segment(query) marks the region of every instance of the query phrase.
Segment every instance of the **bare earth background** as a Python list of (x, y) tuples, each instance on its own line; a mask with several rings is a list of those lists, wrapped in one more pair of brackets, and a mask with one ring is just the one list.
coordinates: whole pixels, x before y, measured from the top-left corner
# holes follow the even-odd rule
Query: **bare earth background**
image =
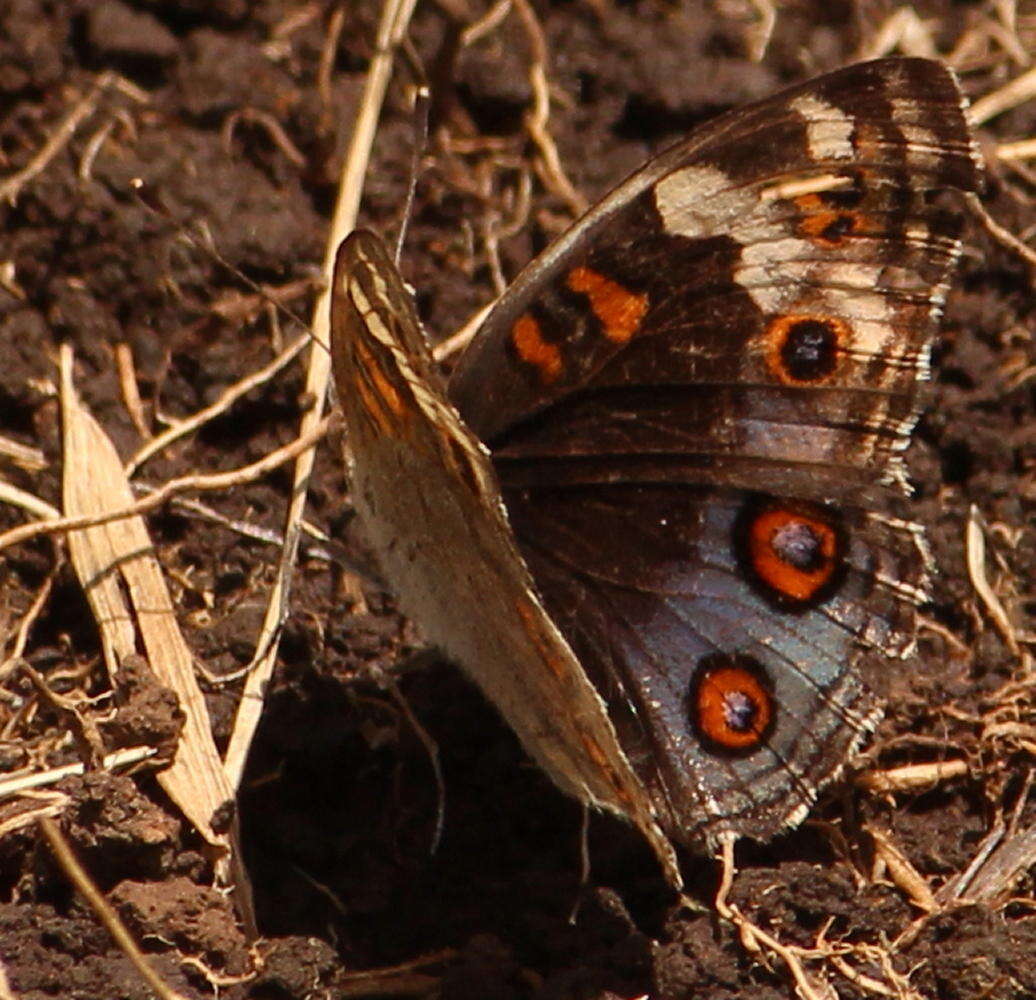
[[(277, 666), (240, 792), (241, 835), (262, 938), (251, 948), (200, 838), (148, 769), (115, 774), (95, 765), (110, 750), (170, 741), (177, 725), (175, 705), (144, 669), (123, 668), (114, 700), (97, 625), (62, 541), (36, 537), (0, 555), (0, 768), (11, 777), (87, 760), (89, 775), (0, 796), (0, 952), (11, 988), (0, 997), (141, 999), (153, 995), (57, 864), (36, 820), (48, 811), (167, 984), (185, 996), (278, 1000), (371, 995), (464, 998), (792, 997), (788, 967), (771, 952), (751, 956), (707, 907), (717, 886), (713, 862), (684, 858), (692, 906), (675, 899), (633, 833), (598, 816), (589, 824), (590, 882), (580, 889), (580, 814), (526, 760), (509, 732), (455, 669), (426, 657), (383, 589), (341, 568), (362, 558), (352, 537), (338, 430), (321, 442), (306, 517), (331, 539), (303, 542)], [(0, 531), (37, 519), (28, 495), (62, 508), (58, 344), (73, 344), (75, 387), (124, 460), (169, 423), (197, 412), (267, 363), (303, 330), (317, 287), (337, 173), (373, 47), (377, 4), (226, 0), (141, 3), (4, 0), (0, 13), (0, 482)], [(916, 518), (926, 526), (940, 572), (917, 656), (896, 678), (890, 711), (869, 752), (799, 830), (767, 846), (742, 844), (733, 899), (754, 923), (794, 947), (815, 996), (1019, 1000), (1036, 996), (1035, 837), (1036, 708), (1028, 656), (1034, 587), (1034, 269), (974, 222), (949, 304), (928, 408), (909, 455)], [(432, 86), (431, 129), (403, 263), (433, 335), (453, 333), (570, 220), (581, 196), (591, 200), (700, 120), (855, 58), (892, 51), (947, 56), (974, 100), (1025, 74), (1036, 51), (1036, 6), (934, 0), (901, 10), (884, 3), (617, 0), (533, 3), (546, 42), (552, 135), (564, 174), (546, 169), (529, 121), (535, 25), (515, 12), (468, 30), (489, 8), (484, 0), (424, 0), (409, 35)], [(275, 568), (291, 478), (288, 464), (260, 481), (166, 505), (145, 520), (203, 689), (217, 747), (226, 749), (243, 680), (222, 681), (252, 659)], [(295, 439), (308, 400), (297, 361), (143, 464), (131, 478), (139, 486), (245, 466)], [(381, 119), (361, 220), (395, 236), (417, 133), (402, 65)], [(1022, 240), (1036, 233), (1036, 166), (996, 158), (998, 144), (1036, 137), (1036, 100), (994, 117), (979, 130), (992, 166), (987, 208)], [(904, 792), (880, 792), (880, 771), (946, 760), (952, 766)], [(965, 531), (974, 504), (987, 551), (979, 570), (966, 567)], [(435, 744), (445, 780), (445, 829), (433, 855), (438, 793), (428, 746)], [(984, 577), (1007, 617), (975, 589)], [(41, 170), (7, 184), (36, 157)]]

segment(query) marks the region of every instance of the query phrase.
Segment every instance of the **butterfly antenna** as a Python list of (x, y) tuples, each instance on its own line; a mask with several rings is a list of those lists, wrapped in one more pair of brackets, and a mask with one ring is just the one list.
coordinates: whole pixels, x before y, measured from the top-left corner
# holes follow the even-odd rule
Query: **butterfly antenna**
[(394, 255), (394, 262), (399, 265), (406, 234), (412, 213), (421, 161), (427, 147), (429, 131), (430, 90), (420, 58), (408, 39), (404, 39), (403, 49), (411, 71), (416, 80), (413, 89), (414, 130), (415, 134), (404, 209)]

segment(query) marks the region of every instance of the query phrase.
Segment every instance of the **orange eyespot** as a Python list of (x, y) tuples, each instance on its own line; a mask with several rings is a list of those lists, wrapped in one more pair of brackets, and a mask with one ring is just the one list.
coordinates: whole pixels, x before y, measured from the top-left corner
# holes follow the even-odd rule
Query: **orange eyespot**
[(782, 315), (774, 318), (768, 323), (765, 334), (768, 346), (766, 357), (767, 366), (774, 377), (786, 385), (809, 384), (823, 381), (834, 373), (845, 344), (849, 341), (850, 330), (845, 322), (837, 318), (805, 315)]
[(768, 596), (789, 608), (807, 606), (821, 599), (838, 581), (838, 576), (843, 567), (843, 539), (837, 524), (826, 509), (776, 501), (759, 507), (749, 507), (737, 525), (735, 542), (751, 580)]
[(731, 655), (719, 653), (703, 658), (694, 676), (689, 693), (688, 713), (691, 724), (707, 749), (720, 753), (741, 754), (752, 751), (766, 741), (775, 723), (775, 704), (769, 679), (761, 665), (752, 658), (741, 654)]

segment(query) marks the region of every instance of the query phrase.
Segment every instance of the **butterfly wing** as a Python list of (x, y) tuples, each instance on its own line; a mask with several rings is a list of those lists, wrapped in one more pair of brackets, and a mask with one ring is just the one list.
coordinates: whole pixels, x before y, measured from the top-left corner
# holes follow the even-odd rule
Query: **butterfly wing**
[(548, 611), (605, 698), (627, 754), (648, 788), (671, 837), (713, 844), (729, 834), (766, 838), (799, 818), (877, 717), (883, 671), (913, 646), (914, 603), (924, 589), (925, 559), (916, 529), (895, 517), (894, 487), (905, 484), (900, 457), (917, 415), (917, 381), (925, 376), (949, 275), (959, 252), (960, 210), (940, 200), (944, 189), (976, 190), (980, 164), (952, 73), (931, 60), (891, 59), (852, 66), (718, 119), (635, 174), (526, 270), (493, 311), (452, 378), (449, 393), (467, 424), (489, 446), (521, 550)]
[(419, 625), (428, 639), (466, 669), (506, 718), (530, 754), (561, 788), (585, 803), (617, 813), (637, 824), (656, 852), (670, 881), (678, 888), (680, 878), (671, 846), (660, 830), (652, 801), (622, 750), (605, 705), (537, 598), (529, 572), (516, 548), (486, 448), (461, 422), (438, 382), (410, 296), (381, 241), (362, 230), (345, 239), (337, 255), (332, 302), (332, 356), (338, 394), (346, 421), (353, 502), (405, 613)]

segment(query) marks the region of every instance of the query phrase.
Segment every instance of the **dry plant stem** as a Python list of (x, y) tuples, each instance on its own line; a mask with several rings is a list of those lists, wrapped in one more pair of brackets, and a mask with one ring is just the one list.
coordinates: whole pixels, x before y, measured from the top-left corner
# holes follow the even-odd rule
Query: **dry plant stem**
[(0, 201), (6, 200), (13, 205), (22, 188), (45, 169), (50, 162), (70, 140), (81, 123), (94, 111), (102, 93), (116, 80), (116, 74), (111, 71), (105, 71), (98, 76), (87, 95), (74, 106), (40, 150), (25, 167), (11, 175), (0, 183)]
[(1004, 837), (1006, 828), (1002, 818), (998, 816), (993, 826), (984, 837), (967, 867), (958, 873), (941, 887), (936, 895), (938, 902), (945, 905), (955, 901), (965, 895), (975, 876)]
[[(15, 794), (20, 794), (30, 789), (49, 786), (67, 777), (86, 774), (86, 766), (82, 761), (41, 771), (22, 775), (14, 775), (0, 782), (0, 800)], [(157, 752), (156, 748), (149, 746), (140, 746), (119, 750), (107, 755), (102, 760), (100, 769), (108, 771), (131, 766), (155, 756)]]
[(924, 912), (933, 912), (939, 907), (927, 882), (898, 846), (886, 832), (869, 825), (864, 828), (871, 837), (877, 855), (885, 865), (891, 879), (909, 898), (911, 902)]
[(59, 510), (32, 494), (4, 481), (0, 481), (0, 501), (21, 509), (42, 520), (58, 520), (61, 515)]
[(504, 21), (511, 10), (513, 0), (498, 0), (482, 16), (468, 25), (461, 33), (461, 47), (470, 46), (493, 31)]
[(123, 399), (131, 419), (139, 434), (146, 439), (152, 437), (139, 392), (131, 346), (125, 342), (120, 342), (114, 346), (114, 353)]
[[(9, 672), (18, 664), (23, 654), (28, 641), (29, 632), (45, 606), (51, 592), (53, 584), (62, 565), (60, 557), (50, 570), (43, 583), (39, 588), (28, 611), (23, 615), (16, 634), (14, 643), (7, 657), (0, 665), (0, 680), (6, 677)], [(6, 636), (3, 641), (6, 645)]]
[(1010, 251), (1015, 253), (1023, 259), (1031, 267), (1036, 268), (1036, 252), (1020, 240), (993, 218), (977, 196), (969, 193), (966, 198), (970, 207), (978, 219), (994, 239)]
[(436, 994), (442, 978), (417, 972), (420, 968), (452, 962), (459, 954), (453, 949), (445, 949), (441, 951), (419, 957), (401, 965), (361, 971), (347, 974), (336, 988), (336, 996), (345, 997), (412, 995), (424, 996)]
[(148, 513), (159, 508), (178, 493), (222, 491), (260, 479), (281, 465), (310, 449), (325, 435), (334, 418), (329, 416), (320, 421), (307, 435), (265, 456), (251, 465), (217, 474), (184, 476), (169, 481), (145, 498), (129, 506), (95, 515), (61, 518), (21, 526), (0, 535), (0, 551), (37, 536), (60, 533), (92, 527)]
[(193, 968), (204, 977), (213, 990), (216, 998), (222, 996), (221, 991), (230, 987), (252, 982), (264, 968), (265, 963), (255, 944), (250, 949), (250, 956), (252, 960), (252, 967), (248, 972), (238, 975), (226, 975), (218, 973), (196, 957), (182, 954), (177, 956), (181, 966), (187, 965)]
[(867, 991), (882, 996), (902, 998), (902, 994), (880, 982), (855, 970), (841, 956), (833, 955), (828, 958), (834, 967), (849, 981)]
[(542, 30), (528, 0), (514, 0), (515, 10), (519, 15), (532, 49), (532, 60), (529, 70), (529, 79), (534, 97), (533, 109), (526, 115), (526, 128), (538, 151), (541, 178), (547, 186), (566, 202), (574, 215), (581, 215), (588, 209), (588, 203), (569, 181), (562, 167), (557, 149), (548, 128), (550, 108), (549, 84), (546, 71), (547, 49)]
[(753, 6), (759, 16), (759, 23), (751, 29), (749, 39), (750, 58), (755, 62), (761, 62), (766, 52), (775, 28), (777, 17), (777, 13), (774, 0), (751, 0)]
[(98, 154), (119, 119), (113, 116), (94, 132), (85, 145), (77, 172), (78, 179), (85, 182), (92, 179), (92, 168)]
[(1036, 139), (1032, 138), (1009, 143), (1004, 143), (997, 146), (995, 151), (998, 159), (1009, 161), (1036, 158)]
[(898, 48), (906, 55), (937, 58), (937, 51), (929, 29), (911, 6), (903, 6), (894, 11), (880, 26), (876, 32), (856, 51), (857, 58), (861, 60), (875, 59), (888, 55)]
[(994, 905), (1007, 900), (1015, 884), (1026, 876), (1036, 862), (1036, 827), (1029, 827), (997, 845), (981, 866), (964, 896), (965, 900)]
[(68, 878), (83, 897), (120, 948), (152, 990), (163, 1000), (186, 1000), (183, 995), (170, 988), (153, 970), (121, 920), (79, 863), (67, 841), (54, 821), (47, 816), (39, 819), (40, 828), (48, 842), (56, 859)]
[(491, 302), (476, 311), (460, 329), (435, 346), (432, 353), (436, 361), (440, 362), (467, 347), (477, 331), (495, 304)]
[(721, 867), (721, 879), (714, 903), (717, 914), (737, 928), (747, 950), (756, 952), (761, 951), (764, 945), (784, 961), (795, 982), (798, 993), (805, 1000), (836, 1000), (831, 986), (825, 982), (818, 987), (807, 977), (799, 957), (790, 949), (764, 931), (752, 924), (728, 899), (736, 871), (734, 860), (734, 837), (726, 837), (723, 841), (719, 860)]
[(74, 699), (59, 694), (52, 689), (46, 679), (27, 662), (23, 660), (20, 664), (21, 670), (30, 680), (39, 695), (63, 720), (69, 726), (66, 730), (74, 735), (81, 753), (88, 756), (91, 765), (95, 765), (103, 759), (103, 742), (96, 720), (83, 713)]
[(1017, 656), (1021, 656), (1021, 650), (1006, 611), (988, 581), (985, 568), (985, 540), (980, 521), (981, 516), (977, 506), (972, 504), (966, 529), (966, 560), (969, 577), (973, 586), (997, 629), (1013, 654)]
[[(384, 0), (376, 41), (352, 137), (339, 181), (339, 191), (322, 266), (326, 282), (315, 303), (311, 334), (319, 344), (329, 344), (330, 308), (335, 257), (341, 240), (354, 228), (374, 134), (392, 70), (393, 56), (403, 37), (417, 0)], [(295, 468), (291, 504), (286, 518), (285, 543), (254, 657), (238, 710), (224, 762), (225, 771), (234, 789), (238, 787), (263, 704), (263, 695), (271, 676), (278, 649), (278, 634), (288, 597), (314, 456), (311, 451), (301, 453)], [(320, 423), (330, 375), (330, 358), (328, 352), (316, 345), (310, 352), (306, 391), (311, 398), (320, 402), (304, 416), (300, 437), (307, 437)]]
[(42, 450), (18, 442), (4, 435), (0, 435), (0, 454), (15, 464), (30, 472), (36, 472), (46, 468), (48, 463)]
[(423, 745), (428, 756), (435, 780), (437, 791), (437, 800), (436, 819), (429, 850), (429, 855), (435, 855), (441, 840), (445, 817), (445, 803), (446, 787), (437, 743), (415, 715), (409, 703), (392, 676), (384, 675), (382, 679), (392, 697)]
[[(172, 498), (171, 507), (175, 511), (220, 525), (247, 538), (278, 547), (283, 546), (283, 537), (279, 532), (244, 520), (227, 517), (209, 506), (198, 501), (180, 497)], [(325, 545), (331, 541), (330, 536), (311, 522), (302, 521), (303, 532), (316, 542)], [(307, 551), (307, 557), (330, 562), (333, 558), (325, 548), (316, 545)], [(153, 489), (147, 488), (144, 492), (153, 492)]]
[(228, 115), (221, 131), (221, 137), (226, 148), (230, 148), (237, 123), (242, 122), (260, 125), (266, 132), (273, 143), (297, 169), (305, 166), (306, 161), (304, 156), (291, 140), (281, 125), (272, 115), (254, 108), (242, 108)]
[(37, 791), (30, 790), (20, 794), (17, 806), (24, 807), (23, 811), (17, 812), (8, 807), (3, 811), (7, 814), (0, 823), (0, 839), (4, 839), (15, 832), (36, 825), (41, 817), (57, 817), (63, 814), (72, 801), (70, 796), (59, 792)]
[(867, 770), (858, 775), (854, 782), (857, 786), (872, 792), (883, 793), (913, 791), (933, 788), (941, 782), (966, 775), (969, 769), (966, 760), (950, 760), (922, 764), (908, 765), (884, 771)]
[(1036, 66), (1001, 88), (975, 101), (971, 106), (967, 115), (969, 123), (974, 127), (980, 126), (994, 117), (1023, 103), (1036, 96)]
[(317, 74), (317, 88), (324, 114), (330, 115), (332, 110), (332, 97), (331, 82), (334, 63), (345, 18), (345, 9), (343, 4), (339, 3), (333, 9), (329, 18), (325, 42), (321, 51)]
[(239, 399), (255, 388), (266, 383), (293, 361), (309, 341), (309, 335), (301, 335), (268, 364), (228, 388), (211, 404), (187, 418), (178, 422), (150, 440), (126, 463), (125, 470), (127, 476), (131, 476), (149, 459), (175, 441), (194, 431), (226, 411)]

